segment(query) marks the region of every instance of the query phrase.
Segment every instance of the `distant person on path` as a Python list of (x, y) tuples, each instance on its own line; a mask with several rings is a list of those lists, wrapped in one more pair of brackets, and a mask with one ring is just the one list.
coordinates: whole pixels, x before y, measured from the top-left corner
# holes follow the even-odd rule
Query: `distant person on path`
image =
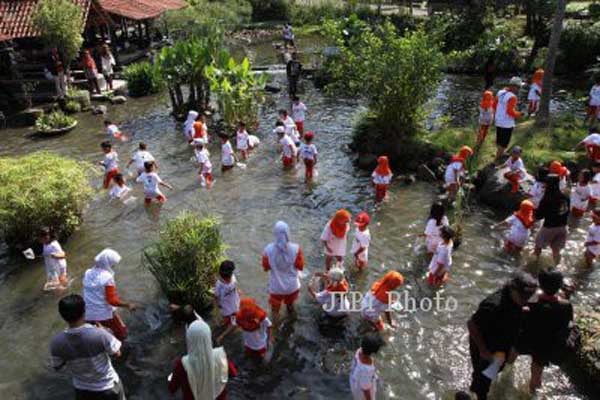
[(76, 400), (126, 400), (121, 380), (111, 364), (110, 356), (120, 357), (121, 342), (105, 329), (86, 323), (86, 304), (81, 296), (73, 294), (62, 298), (59, 302), (58, 308), (61, 316), (68, 324), (68, 328), (55, 336), (50, 343), (51, 363), (52, 367), (57, 370), (66, 368), (72, 379)]
[(496, 75), (496, 66), (494, 61), (493, 58), (489, 58), (485, 64), (484, 66), (484, 70), (485, 90), (488, 90), (492, 88)]
[(104, 44), (101, 49), (100, 59), (101, 61), (102, 73), (106, 81), (109, 90), (113, 90), (114, 67), (116, 64), (116, 62), (108, 44)]
[(535, 214), (537, 220), (544, 220), (543, 225), (536, 237), (534, 254), (539, 257), (543, 248), (551, 246), (555, 266), (559, 264), (561, 259), (561, 250), (565, 247), (567, 234), (567, 226), (570, 209), (570, 198), (561, 192), (559, 185), (559, 177), (553, 174), (549, 174), (546, 180), (546, 189), (543, 197)]
[(469, 344), (473, 372), (470, 390), (476, 394), (478, 400), (487, 400), (491, 382), (487, 376), (483, 375), (483, 371), (496, 359), (501, 361), (505, 359), (516, 344), (523, 314), (523, 308), (529, 299), (535, 292), (537, 288), (537, 281), (530, 275), (519, 271), (511, 280), (500, 289), (487, 297), (480, 303), (477, 310), (468, 322)]
[(120, 315), (116, 312), (116, 308), (126, 308), (133, 312), (137, 307), (135, 304), (122, 301), (117, 293), (113, 269), (121, 260), (121, 256), (114, 250), (107, 248), (99, 253), (95, 258), (95, 265), (85, 272), (83, 280), (83, 296), (85, 300), (85, 320), (91, 323), (99, 324), (111, 330), (114, 336), (118, 339), (122, 341), (126, 339), (128, 332), (127, 328)]
[(282, 30), (282, 34), (284, 42), (284, 48), (288, 49), (286, 48), (289, 46), (295, 48), (295, 36), (293, 32), (292, 26), (290, 22), (286, 22)]
[(84, 50), (82, 58), (81, 65), (84, 70), (86, 77), (90, 86), (90, 91), (93, 93), (101, 94), (98, 78), (98, 73), (96, 63), (88, 50)]
[(325, 266), (327, 271), (331, 268), (334, 262), (342, 264), (346, 254), (347, 238), (350, 227), (351, 213), (344, 209), (339, 209), (334, 215), (326, 224), (320, 238), (325, 250)]
[(588, 114), (585, 120), (593, 124), (597, 123), (600, 118), (600, 74), (597, 74), (594, 80), (594, 84), (591, 89), (589, 95), (589, 101)]
[(481, 146), (484, 142), (489, 130), (490, 126), (494, 120), (494, 96), (492, 91), (486, 90), (483, 94), (482, 99), (480, 103), (479, 110), (479, 127), (478, 134), (476, 142), (477, 146)]
[(51, 75), (55, 83), (56, 92), (59, 99), (63, 99), (66, 95), (67, 85), (67, 81), (65, 73), (65, 67), (62, 56), (56, 47), (53, 47), (48, 55), (48, 59), (46, 64), (46, 68)]
[(378, 333), (369, 333), (361, 338), (361, 346), (354, 355), (351, 366), (350, 377), (350, 384), (353, 400), (375, 400), (376, 398), (378, 376), (373, 357), (385, 343)]
[(295, 96), (297, 92), (297, 88), (298, 82), (300, 78), (302, 70), (302, 65), (298, 59), (297, 53), (293, 52), (290, 60), (286, 64), (286, 73), (288, 80), (288, 91), (290, 96)]
[(523, 84), (522, 80), (518, 77), (513, 77), (509, 82), (508, 86), (498, 92), (495, 101), (495, 114), (496, 136), (497, 151), (495, 161), (499, 162), (504, 154), (510, 143), (513, 131), (516, 124), (516, 119), (520, 118), (522, 113), (517, 110), (517, 106), (518, 100), (517, 95), (519, 90)]
[(539, 102), (541, 98), (542, 90), (542, 85), (544, 74), (544, 69), (537, 69), (533, 75), (527, 98), (528, 100), (528, 115), (531, 116), (535, 115), (539, 109)]

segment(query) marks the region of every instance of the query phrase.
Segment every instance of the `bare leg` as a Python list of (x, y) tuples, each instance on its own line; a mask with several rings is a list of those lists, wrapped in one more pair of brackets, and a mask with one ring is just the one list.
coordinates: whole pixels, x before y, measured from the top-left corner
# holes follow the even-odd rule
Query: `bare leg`
[(587, 268), (592, 268), (595, 257), (591, 252), (586, 250), (585, 255), (585, 260)]
[(531, 365), (531, 377), (529, 385), (529, 389), (532, 394), (535, 393), (536, 390), (541, 387), (542, 381), (542, 376), (544, 367), (543, 366), (538, 364), (532, 360)]

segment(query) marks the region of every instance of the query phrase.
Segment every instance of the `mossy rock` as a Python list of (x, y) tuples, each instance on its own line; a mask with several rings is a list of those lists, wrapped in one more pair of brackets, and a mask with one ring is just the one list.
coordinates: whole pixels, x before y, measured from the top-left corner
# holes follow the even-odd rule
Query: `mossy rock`
[(80, 106), (82, 111), (90, 110), (91, 106), (91, 100), (90, 93), (85, 90), (73, 90), (68, 93), (67, 100), (72, 101), (78, 102)]

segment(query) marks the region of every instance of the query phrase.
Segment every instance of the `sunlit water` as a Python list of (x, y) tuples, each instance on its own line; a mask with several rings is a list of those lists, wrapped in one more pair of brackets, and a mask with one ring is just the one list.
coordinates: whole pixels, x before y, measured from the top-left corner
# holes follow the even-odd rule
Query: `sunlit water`
[[(76, 279), (70, 291), (80, 292), (82, 275), (100, 249), (112, 247), (124, 256), (116, 271), (116, 279), (122, 298), (139, 302), (145, 307), (133, 313), (122, 312), (130, 328), (128, 352), (116, 365), (131, 399), (167, 399), (166, 380), (173, 359), (185, 351), (182, 327), (171, 324), (164, 312), (165, 300), (150, 273), (141, 267), (141, 250), (155, 239), (162, 223), (185, 209), (200, 214), (213, 213), (221, 219), (223, 236), (229, 247), (227, 255), (235, 261), (241, 289), (267, 307), (267, 276), (259, 265), (262, 248), (271, 240), (272, 225), (280, 218), (290, 223), (292, 239), (303, 246), (307, 260), (307, 275), (323, 270), (324, 261), (318, 239), (325, 222), (339, 208), (344, 207), (355, 213), (364, 209), (374, 211), (368, 175), (354, 168), (345, 146), (350, 140), (352, 120), (362, 108), (357, 102), (327, 98), (305, 81), (303, 98), (309, 108), (307, 129), (314, 130), (320, 154), (316, 184), (310, 189), (303, 182), (303, 168), (288, 173), (281, 170), (271, 131), (277, 108), (288, 106), (287, 95), (274, 95), (265, 105), (258, 134), (263, 141), (248, 161), (248, 168), (221, 175), (218, 145), (211, 146), (216, 181), (211, 191), (201, 189), (190, 160), (191, 150), (183, 140), (180, 127), (168, 116), (169, 106), (165, 97), (130, 100), (125, 106), (109, 107), (111, 119), (120, 122), (123, 131), (136, 135), (131, 142), (116, 144), (122, 167), (141, 139), (160, 162), (160, 176), (176, 188), (165, 192), (169, 199), (158, 216), (143, 209), (141, 187), (135, 186), (134, 195), (139, 200), (129, 205), (108, 202), (106, 193), (99, 189), (86, 214), (83, 226), (63, 245), (68, 254), (69, 273)], [(500, 250), (500, 236), (490, 233), (489, 226), (501, 217), (475, 206), (466, 218), (463, 244), (455, 254), (452, 279), (441, 292), (442, 297), (454, 297), (459, 304), (455, 312), (417, 312), (397, 319), (398, 328), (384, 333), (388, 343), (377, 357), (382, 398), (405, 399), (439, 399), (456, 389), (467, 389), (470, 377), (466, 322), (484, 296), (497, 289), (517, 267), (530, 259), (518, 261), (505, 257)], [(240, 376), (229, 384), (231, 399), (349, 399), (348, 376), (350, 363), (364, 328), (358, 315), (352, 315), (343, 329), (335, 330), (325, 324), (320, 310), (303, 288), (296, 321), (287, 320), (278, 332), (272, 362), (264, 368), (245, 361), (240, 336), (233, 335), (225, 342), (228, 354), (240, 368)], [(3, 278), (0, 282), (0, 387), (3, 399), (66, 399), (73, 393), (68, 378), (47, 368), (49, 339), (65, 326), (56, 309), (58, 296), (41, 291), (45, 278), (42, 264), (2, 255), (0, 266)], [(408, 292), (418, 300), (433, 296), (422, 280), (427, 265), (414, 251), (415, 238), (423, 229), (428, 209), (437, 192), (434, 186), (419, 183), (409, 186), (394, 182), (388, 202), (372, 216), (371, 231), (373, 239), (368, 270), (360, 275), (350, 271), (349, 278), (354, 290), (364, 291), (388, 269), (394, 268), (405, 274)], [(3, 131), (0, 155), (19, 154), (45, 149), (92, 163), (101, 159), (99, 144), (105, 138), (100, 117), (80, 113), (80, 127), (65, 136), (35, 141), (22, 130)], [(582, 274), (582, 243), (589, 220), (571, 233), (562, 270), (580, 283), (575, 304), (598, 304), (598, 270)], [(543, 393), (550, 399), (587, 399), (562, 371), (554, 366), (546, 372)], [(518, 361), (515, 384), (503, 389), (500, 398), (514, 399), (528, 377), (528, 360)], [(101, 184), (99, 175), (92, 182), (97, 189)], [(302, 278), (305, 288), (309, 276)]]

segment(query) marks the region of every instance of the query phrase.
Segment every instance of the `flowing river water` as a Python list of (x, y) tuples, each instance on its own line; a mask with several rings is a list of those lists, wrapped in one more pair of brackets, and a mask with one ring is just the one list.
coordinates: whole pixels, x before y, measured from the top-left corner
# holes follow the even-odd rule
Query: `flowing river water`
[[(324, 261), (318, 239), (325, 223), (338, 208), (344, 207), (355, 213), (365, 209), (374, 211), (368, 174), (354, 168), (346, 146), (350, 139), (353, 119), (364, 106), (354, 101), (328, 98), (305, 81), (303, 98), (309, 109), (307, 128), (316, 132), (316, 143), (320, 152), (317, 183), (309, 189), (303, 182), (303, 168), (289, 173), (281, 170), (271, 131), (277, 108), (288, 106), (286, 94), (271, 95), (263, 108), (259, 133), (263, 143), (250, 157), (247, 170), (236, 169), (225, 175), (215, 171), (216, 182), (210, 192), (200, 188), (180, 127), (168, 115), (170, 107), (165, 96), (131, 100), (124, 106), (109, 107), (110, 117), (135, 136), (130, 142), (116, 144), (123, 166), (139, 141), (145, 141), (160, 164), (160, 175), (176, 188), (165, 192), (169, 200), (158, 214), (144, 210), (140, 186), (133, 189), (138, 201), (127, 205), (108, 202), (107, 194), (99, 189), (85, 214), (83, 226), (63, 245), (68, 255), (69, 272), (75, 279), (70, 291), (80, 293), (82, 273), (92, 265), (94, 255), (107, 246), (122, 254), (123, 260), (116, 268), (116, 280), (122, 297), (144, 305), (134, 313), (122, 312), (131, 330), (126, 355), (115, 363), (131, 399), (167, 399), (166, 380), (173, 359), (185, 351), (183, 328), (170, 322), (165, 311), (165, 300), (151, 274), (141, 266), (141, 250), (155, 239), (162, 223), (185, 209), (200, 214), (215, 214), (222, 220), (222, 233), (229, 248), (226, 254), (236, 262), (240, 288), (267, 308), (267, 276), (260, 266), (261, 250), (271, 239), (272, 226), (279, 218), (289, 222), (292, 238), (303, 246), (307, 260), (307, 275), (323, 270)], [(501, 254), (499, 236), (490, 233), (489, 226), (501, 217), (476, 205), (464, 220), (464, 242), (455, 254), (452, 280), (439, 292), (443, 298), (453, 297), (458, 304), (454, 311), (422, 311), (396, 316), (397, 329), (385, 332), (387, 344), (376, 358), (381, 378), (380, 397), (394, 399), (445, 399), (453, 389), (467, 389), (470, 377), (466, 322), (481, 300), (504, 283), (514, 269), (530, 259), (518, 261)], [(276, 343), (271, 364), (257, 367), (244, 359), (240, 336), (232, 335), (226, 341), (227, 352), (240, 369), (240, 376), (229, 384), (231, 399), (349, 399), (348, 370), (362, 330), (359, 315), (352, 315), (343, 330), (329, 327), (323, 320), (320, 308), (310, 299), (304, 287), (299, 303), (297, 320), (285, 322), (276, 334)], [(65, 327), (55, 308), (59, 296), (41, 291), (45, 276), (41, 262), (29, 262), (0, 250), (0, 390), (2, 399), (69, 399), (72, 392), (68, 378), (48, 368), (48, 344), (52, 335)], [(364, 274), (349, 273), (353, 290), (364, 291), (389, 268), (397, 269), (405, 275), (407, 292), (418, 301), (433, 296), (422, 280), (427, 263), (413, 251), (416, 237), (423, 230), (429, 207), (438, 192), (431, 184), (393, 184), (389, 201), (372, 215), (370, 265)], [(22, 130), (2, 130), (0, 155), (15, 155), (44, 149), (92, 163), (101, 159), (99, 144), (105, 137), (100, 117), (80, 113), (78, 129), (64, 136), (44, 140), (32, 139)], [(582, 274), (582, 243), (589, 220), (585, 220), (570, 235), (562, 270), (579, 281), (579, 290), (572, 300), (577, 304), (598, 304), (600, 270)], [(558, 366), (547, 369), (543, 393), (549, 399), (589, 399)], [(527, 359), (518, 360), (513, 384), (506, 385), (494, 399), (515, 399), (529, 375)], [(450, 87), (476, 99), (479, 89), (473, 81), (449, 77), (440, 88), (439, 97)], [(213, 163), (218, 170), (220, 152), (215, 142), (211, 148)], [(100, 187), (100, 177), (95, 177), (92, 185)]]

